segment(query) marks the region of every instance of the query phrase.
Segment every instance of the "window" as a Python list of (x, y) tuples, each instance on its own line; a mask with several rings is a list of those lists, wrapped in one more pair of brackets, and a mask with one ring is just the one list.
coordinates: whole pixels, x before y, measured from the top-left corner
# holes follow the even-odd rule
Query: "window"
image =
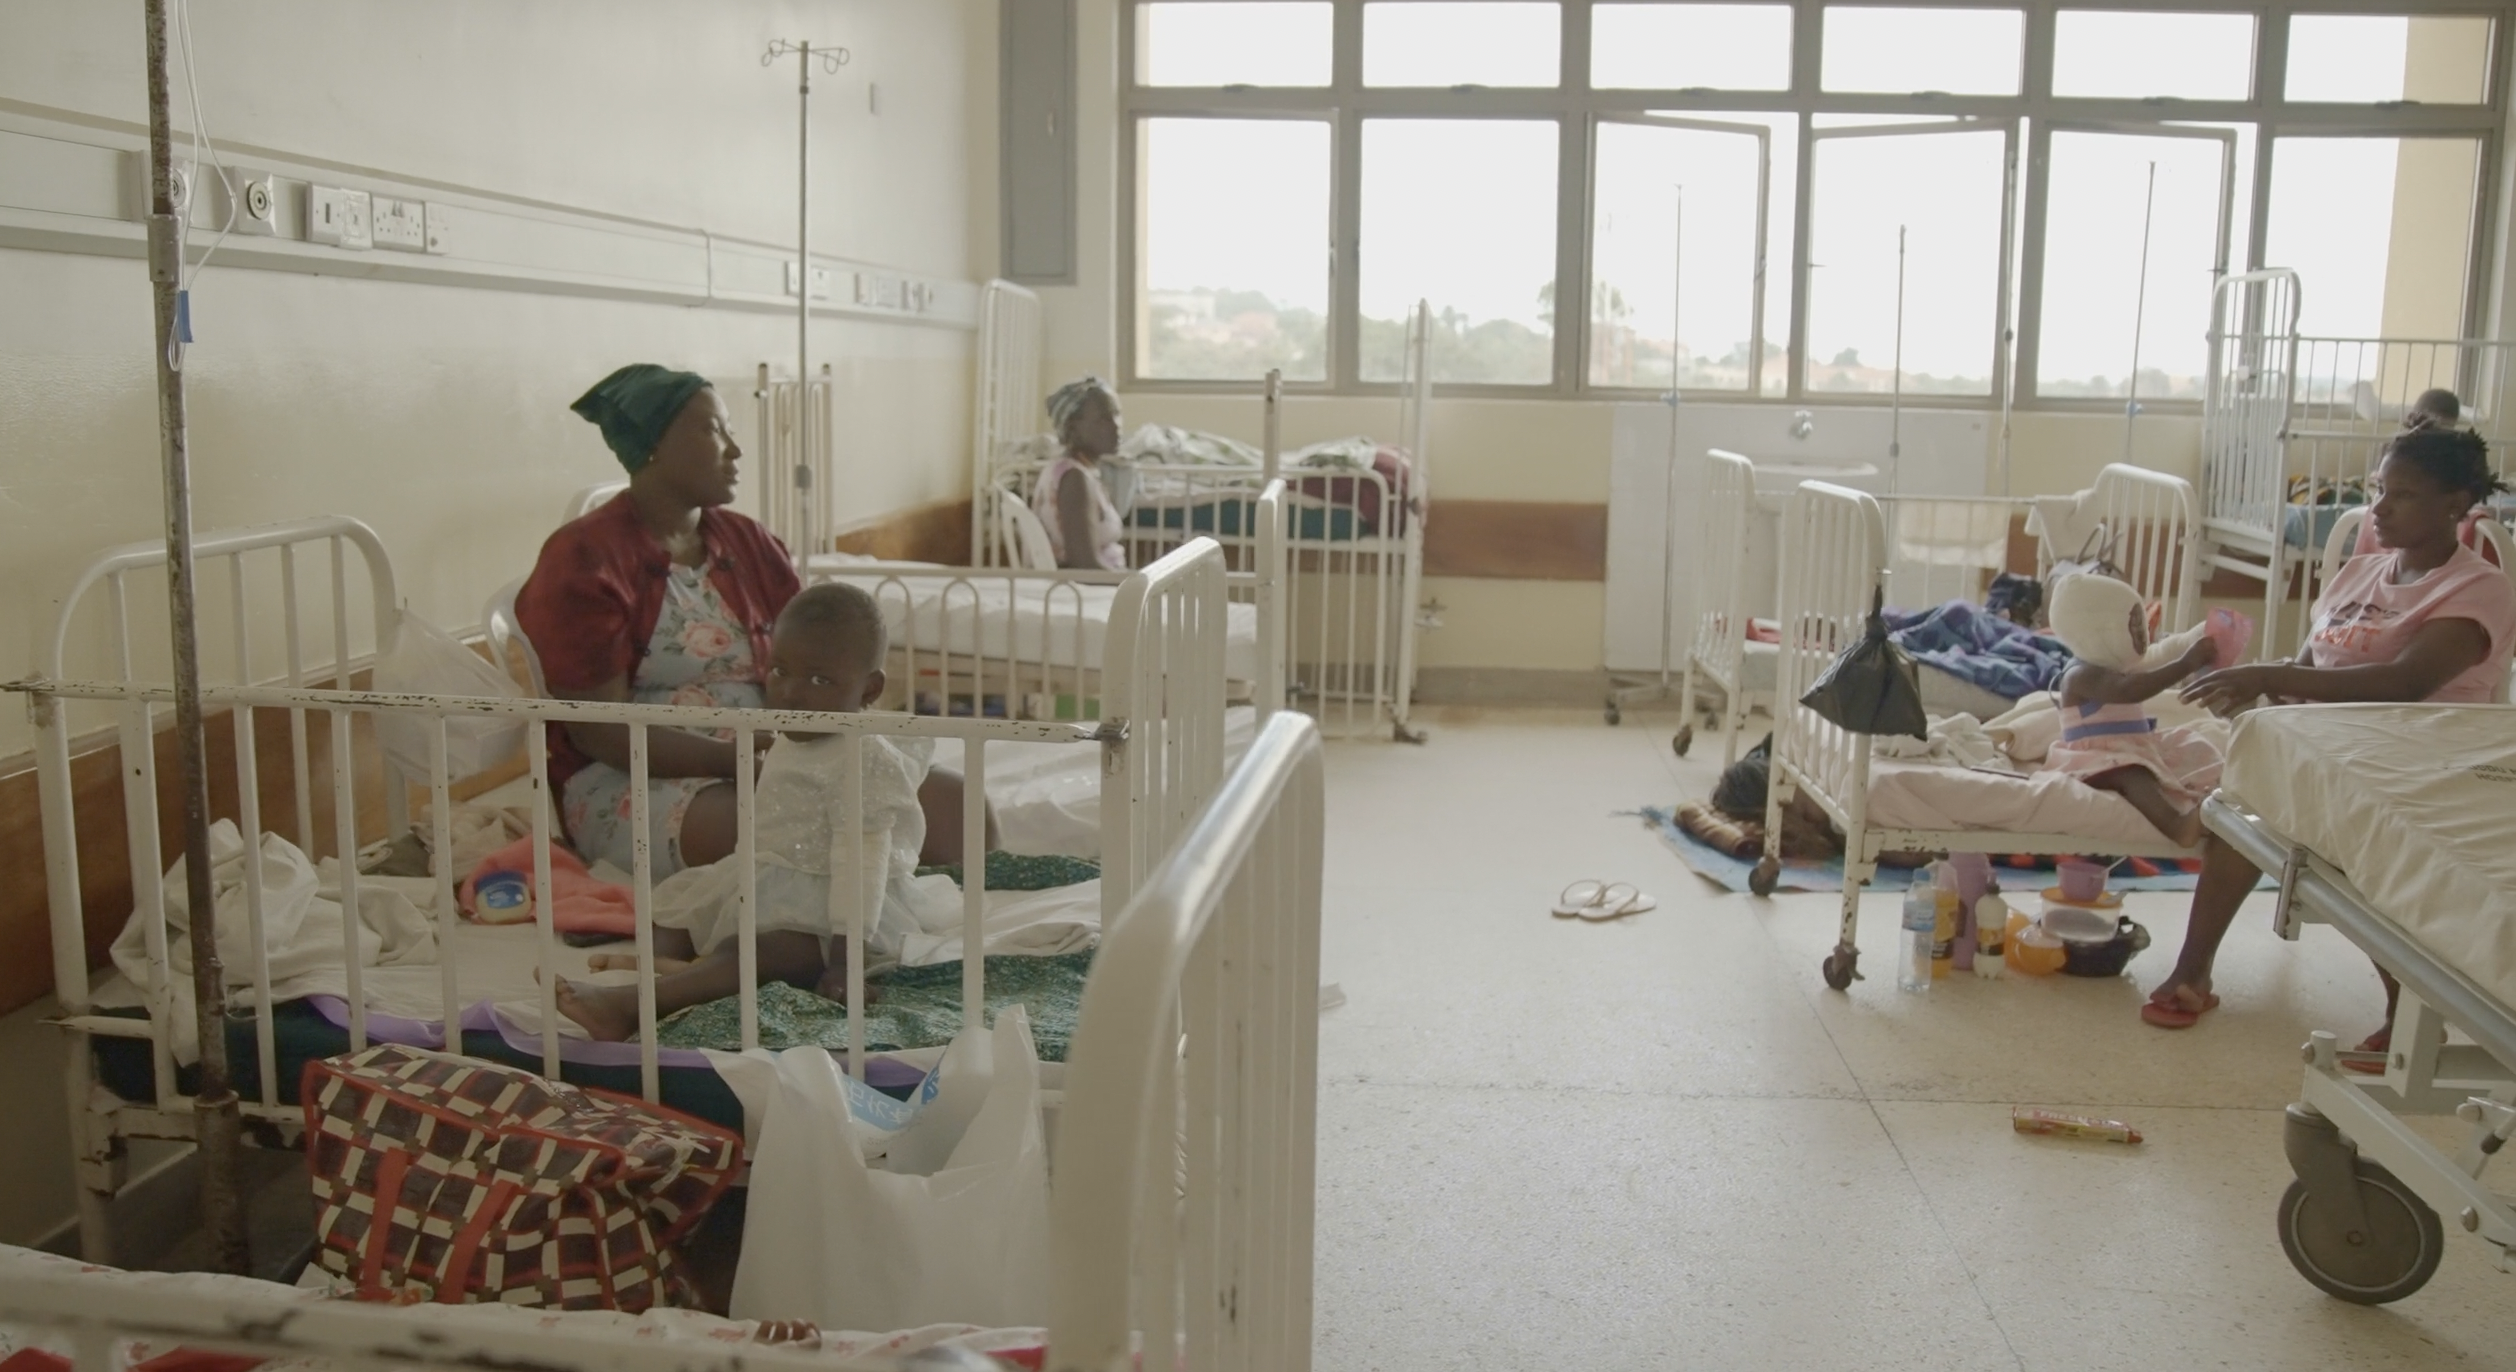
[(1388, 396), (1400, 379), (1406, 322), (1419, 299), (1433, 308), (1432, 374), (1451, 394), (1639, 400), (1675, 388), (1707, 399), (1767, 402), (1905, 394), (1960, 408), (2016, 404), (2120, 413), (2125, 400), (2190, 411), (2206, 390), (2208, 303), (2224, 275), (2273, 266), (2301, 272), (2305, 329), (2320, 335), (2463, 337), (2509, 285), (2490, 279), (2510, 110), (2494, 60), (2506, 11), (2475, 0), (1418, 0), (1120, 0), (1119, 352), (1125, 385), (1184, 390), (1252, 389), (1270, 367), (1317, 393)]
[(1367, 86), (1414, 87), (1552, 87), (1559, 82), (1560, 20), (1557, 5), (1499, 0), (1468, 0), (1464, 3), (1382, 2), (1364, 6), (1364, 81)]
[(1680, 389), (1755, 393), (1784, 386), (1778, 358), (1769, 362), (1761, 331), (1763, 214), (1771, 134), (1764, 127), (1670, 120), (1603, 123), (1598, 131), (1588, 342), (1588, 379), (1595, 386), (1666, 388), (1675, 356)]
[(2015, 95), (2020, 89), (2024, 14), (2014, 10), (1830, 7), (1825, 10), (1821, 85), (1828, 92), (1861, 93), (1931, 92), (1956, 95)]
[(1262, 0), (1242, 0), (1236, 3), (1153, 3), (1139, 7), (1141, 81), (1146, 86), (1191, 87), (1323, 87), (1332, 83), (1333, 5), (1328, 3), (1269, 3)]
[(2274, 141), (2265, 264), (2297, 270), (2301, 278), (2300, 332), (2321, 337), (2399, 337), (2444, 339), (2462, 336), (2480, 143), (2469, 139), (2282, 138)]
[(1557, 128), (1552, 122), (1485, 120), (1370, 120), (1363, 126), (1359, 346), (1362, 380), (1393, 383), (1402, 377), (1405, 320), (1419, 299), (1430, 302), (1434, 326), (1427, 364), (1436, 382), (1543, 385), (1551, 380), (1554, 338)]
[(1785, 91), (1791, 84), (1792, 11), (1788, 5), (1689, 4), (1600, 4), (1592, 10), (1591, 84), (1602, 89)]
[(2429, 104), (2477, 104), (2486, 98), (2492, 21), (2481, 16), (2419, 16), (2298, 15), (2290, 23), (2286, 92), (2288, 101), (2369, 104), (2409, 100)]
[(2057, 14), (2052, 89), (2057, 97), (2241, 101), (2248, 98), (2252, 83), (2254, 20), (2250, 14), (2066, 10)]
[(2140, 400), (2200, 400), (2206, 377), (2210, 290), (2223, 259), (2235, 141), (2233, 133), (2198, 130), (2164, 136), (2059, 130), (2050, 139), (2034, 393), (2050, 397), (2125, 397), (2137, 358)]
[(1329, 125), (1293, 120), (1153, 119), (1141, 123), (1139, 163), (1146, 186), (1141, 276), (1138, 375), (1164, 379), (1239, 379), (1280, 368), (1289, 380), (1327, 380)]

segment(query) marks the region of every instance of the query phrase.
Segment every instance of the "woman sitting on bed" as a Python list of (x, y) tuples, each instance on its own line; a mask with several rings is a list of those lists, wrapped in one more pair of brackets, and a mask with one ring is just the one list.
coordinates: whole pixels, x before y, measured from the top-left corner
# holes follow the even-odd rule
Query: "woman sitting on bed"
[[(2471, 507), (2505, 486), (2489, 471), (2486, 444), (2470, 432), (2424, 427), (2394, 437), (2375, 475), (2370, 523), (2385, 552), (2351, 558), (2317, 600), (2307, 644), (2292, 662), (2235, 666), (2206, 674), (2183, 689), (2182, 699), (2231, 714), (2262, 701), (2486, 703), (2496, 698), (2507, 680), (2516, 632), (2516, 594), (2505, 575), (2459, 542), (2457, 528)], [(2176, 968), (2142, 1008), (2142, 1019), (2161, 1028), (2188, 1028), (2219, 1002), (2210, 985), (2215, 951), (2260, 874), (2243, 856), (2214, 837), (2206, 836), (2186, 937)], [(2361, 1045), (2362, 1051), (2383, 1052), (2390, 1030), (2380, 1030)], [(2388, 980), (2388, 1023), (2394, 988)]]
[(1031, 504), (1046, 532), (1060, 568), (1127, 571), (1121, 518), (1103, 483), (1101, 463), (1119, 450), (1120, 412), (1116, 394), (1098, 377), (1089, 376), (1056, 390), (1045, 403), (1063, 452), (1042, 471), (1031, 493)]

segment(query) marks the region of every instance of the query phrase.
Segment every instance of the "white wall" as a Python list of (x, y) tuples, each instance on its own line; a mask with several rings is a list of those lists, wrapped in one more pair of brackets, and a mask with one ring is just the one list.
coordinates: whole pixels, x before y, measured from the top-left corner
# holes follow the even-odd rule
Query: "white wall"
[[(795, 63), (764, 70), (758, 58), (772, 36), (843, 42), (855, 55), (843, 73), (815, 83), (815, 250), (952, 279), (971, 267), (969, 12), (993, 6), (908, 0), (689, 5), (650, 0), (456, 0), (426, 5), (207, 0), (192, 18), (204, 112), (223, 147), (771, 242), (793, 239)], [(793, 323), (778, 315), (222, 268), (213, 263), (196, 282), (188, 372), (199, 527), (343, 512), (374, 523), (394, 555), (403, 593), (420, 615), (451, 628), (472, 625), (488, 592), (524, 572), (571, 490), (617, 473), (596, 432), (565, 405), (618, 364), (651, 359), (732, 381), (793, 355)], [(0, 248), (0, 575), (19, 590), (0, 604), (0, 676), (21, 675), (75, 567), (100, 548), (157, 533), (160, 523), (148, 284), (140, 261)], [(832, 320), (816, 322), (814, 348), (840, 381), (841, 482), (833, 500), (841, 524), (959, 494), (965, 485), (970, 336), (966, 329)], [(146, 119), (138, 5), (14, 0), (0, 12), (0, 108), (129, 130)], [(0, 710), (0, 757), (27, 746), (22, 713)]]

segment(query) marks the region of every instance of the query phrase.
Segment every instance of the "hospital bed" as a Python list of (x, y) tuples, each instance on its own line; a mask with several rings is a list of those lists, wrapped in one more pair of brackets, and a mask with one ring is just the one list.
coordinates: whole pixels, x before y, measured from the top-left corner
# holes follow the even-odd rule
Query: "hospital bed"
[[(2351, 705), (2256, 710), (2237, 724), (2221, 789), (2202, 808), (2209, 829), (2281, 883), (2276, 928), (2293, 940), (2305, 922), (2330, 923), (2402, 985), (2380, 1076), (2349, 1072), (2335, 1033), (2318, 1029), (2305, 1046), (2301, 1098), (2287, 1110), (2284, 1149), (2297, 1178), (2280, 1200), (2276, 1223), (2284, 1251), (2307, 1280), (2343, 1300), (2376, 1305), (2413, 1294), (2435, 1273), (2450, 1227), (2489, 1243), (2502, 1270), (2516, 1271), (2516, 1200), (2484, 1183), (2483, 1170), (2516, 1132), (2516, 710), (2501, 706)], [(2452, 1114), (2469, 1126), (2452, 1156), (2405, 1122), (2412, 1116)]]
[(1019, 1365), (1112, 1371), (1133, 1367), (1305, 1369), (1310, 1365), (1318, 974), (1324, 772), (1315, 726), (1289, 714), (1276, 719), (1188, 825), (1105, 940), (1086, 990), (1063, 1091), (1049, 1232), (1054, 1281), (1041, 1330), (939, 1327), (866, 1336), (824, 1330), (817, 1349), (758, 1345), (752, 1325), (684, 1311), (551, 1313), (494, 1306), (395, 1306), (321, 1299), (318, 1293), (235, 1276), (112, 1272), (22, 1250), (0, 1249), (0, 1348), (59, 1356), (76, 1372), (121, 1372), (179, 1349), (277, 1359), (317, 1372), (363, 1368), (533, 1368), (548, 1372), (858, 1372), (901, 1367), (900, 1355), (936, 1345), (1003, 1355)]
[[(1839, 654), (1860, 639), (1873, 606), (1889, 595), (1902, 549), (1890, 541), (1888, 521), (1877, 498), (1839, 486), (1810, 481), (1793, 493), (1786, 505), (1781, 536), (1777, 710), (1768, 800), (1766, 854), (1750, 878), (1752, 891), (1770, 895), (1779, 877), (1782, 808), (1803, 791), (1844, 835), (1846, 847), (1840, 936), (1822, 967), (1828, 986), (1843, 990), (1858, 976), (1856, 934), (1860, 895), (1884, 853), (1965, 851), (2007, 854), (2173, 856), (2185, 852), (2159, 835), (2126, 801), (2062, 775), (2002, 776), (1967, 768), (1873, 759), (1872, 738), (1841, 728), (1798, 701)], [(2162, 606), (2163, 628), (2170, 633), (2196, 622), (2199, 583), (2193, 569), (2195, 508), (2192, 488), (2177, 478), (2115, 463), (2104, 469), (2079, 505), (2108, 529), (2113, 561), (2146, 600)]]
[(2364, 485), (2412, 399), (2432, 388), (2450, 389), (2463, 401), (2462, 424), (2486, 439), (2500, 475), (2512, 471), (2509, 442), (2516, 437), (2516, 345), (2504, 340), (2309, 337), (2298, 330), (2302, 283), (2294, 270), (2271, 269), (2226, 277), (2214, 289), (2204, 413), (2202, 501), (2205, 568), (2232, 572), (2264, 585), (2265, 657), (2285, 656), (2303, 639), (2276, 641), (2272, 629), (2294, 580), (2309, 605), (2322, 582), (2316, 560), (2336, 527), (2364, 497)]
[[(649, 705), (394, 695), (356, 689), (360, 644), (389, 645), (399, 623), (392, 564), (375, 533), (356, 520), (335, 517), (197, 536), (202, 583), (228, 592), (204, 599), (212, 645), (202, 698), (237, 736), (234, 785), (215, 792), (243, 835), (287, 835), (308, 861), (343, 854), (377, 829), (360, 743), (382, 716), (416, 719), (435, 732), (431, 774), (433, 959), (395, 968), (370, 964), (356, 933), (370, 915), (355, 862), (334, 865), (335, 921), (339, 952), (284, 941), (265, 924), (264, 864), (244, 861), (238, 955), (229, 959), (229, 993), (252, 1013), (231, 1018), (226, 1035), (252, 1129), (282, 1141), (301, 1126), (289, 1063), (363, 1046), (375, 1015), (442, 1037), (454, 1023), (460, 1049), (719, 1116), (733, 1098), (694, 1055), (667, 1060), (655, 1045), (652, 994), (643, 997), (640, 1042), (627, 1050), (568, 1039), (549, 996), (556, 974), (583, 970), (550, 925), (552, 805), (533, 804), (537, 937), (509, 941), (531, 963), (504, 969), (517, 993), (500, 999), (476, 955), (485, 936), (518, 935), (458, 922), (449, 854), (452, 793), (444, 721), (510, 720), (537, 794), (548, 795), (546, 723), (584, 719), (631, 726), (633, 776), (644, 766), (646, 732), (661, 727), (728, 729), (743, 748), (756, 733), (834, 717)], [(168, 972), (184, 934), (170, 922), (152, 731), (172, 689), (136, 666), (134, 627), (163, 608), (134, 602), (164, 584), (164, 545), (148, 541), (103, 553), (73, 583), (40, 658), (40, 675), (9, 688), (27, 694), (38, 725), (37, 762), (59, 1021), (72, 1037), (68, 1085), (83, 1242), (92, 1258), (110, 1259), (106, 1206), (119, 1186), (125, 1139), (196, 1137), (191, 1070), (177, 1058), (190, 1032), (189, 979)], [(1102, 883), (1096, 917), (1107, 928), (1198, 814), (1224, 771), (1222, 632), (1226, 576), (1219, 548), (1200, 540), (1129, 576), (1114, 592), (1097, 723), (872, 715), (839, 716), (836, 733), (924, 737), (959, 746), (976, 844), (992, 754), (1027, 744), (1090, 753), (1098, 779)], [(73, 726), (102, 706), (123, 756), (118, 819), (76, 812), (71, 770)], [(90, 886), (142, 941), (153, 976), (94, 978), (86, 913)], [(994, 915), (981, 861), (968, 861), (960, 947), (984, 947)], [(654, 898), (644, 849), (634, 871), (640, 948), (648, 947)], [(977, 958), (964, 958), (965, 1014), (983, 992)], [(259, 774), (276, 729), (287, 738), (281, 775)], [(747, 872), (751, 777), (737, 776)], [(742, 1042), (756, 1043), (756, 1003), (744, 991)], [(863, 939), (851, 939), (850, 987), (861, 986)], [(112, 889), (116, 847), (128, 871), (128, 896)], [(139, 1086), (124, 1096), (97, 1089), (104, 1077)]]
[[(1408, 324), (1395, 453), (1321, 445), (1316, 465), (1281, 460), (1276, 436), (1281, 380), (1271, 378), (1263, 390), (1263, 449), (1223, 441), (1237, 453), (1210, 463), (1141, 460), (1130, 463), (1123, 543), (1131, 565), (1142, 565), (1189, 538), (1210, 537), (1223, 545), (1235, 573), (1277, 568), (1286, 702), (1311, 714), (1333, 735), (1362, 736), (1387, 727), (1393, 739), (1419, 743), (1423, 736), (1411, 723), (1419, 634), (1431, 623), (1420, 611), (1425, 530), (1430, 498), (1430, 315), (1420, 301)], [(1010, 343), (982, 353), (980, 390), (1001, 399), (982, 403), (973, 453), (973, 549), (978, 566), (1048, 570), (1054, 563), (1028, 500), (1038, 474), (1055, 455), (1056, 443), (1037, 433), (1036, 353)], [(1267, 552), (1259, 494), (1280, 475), (1285, 484), (1281, 552)], [(1006, 334), (1019, 331), (1030, 317), (1010, 294), (1003, 313)], [(1026, 367), (1034, 387), (1027, 411), (1009, 400)]]

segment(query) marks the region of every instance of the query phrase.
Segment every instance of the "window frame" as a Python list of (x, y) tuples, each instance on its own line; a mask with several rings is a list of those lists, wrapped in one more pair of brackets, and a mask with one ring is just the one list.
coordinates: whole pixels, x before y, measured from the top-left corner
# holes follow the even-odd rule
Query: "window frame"
[[(1704, 0), (1560, 0), (1559, 82), (1554, 88), (1369, 88), (1362, 83), (1363, 4), (1415, 0), (1333, 0), (1331, 82), (1327, 87), (1147, 87), (1136, 82), (1143, 6), (1201, 0), (1124, 0), (1120, 8), (1117, 188), (1117, 336), (1120, 383), (1132, 390), (1213, 395), (1256, 394), (1261, 380), (1150, 379), (1139, 373), (1143, 196), (1139, 122), (1154, 117), (1325, 119), (1332, 127), (1326, 380), (1285, 385), (1294, 394), (1389, 397), (1399, 386), (1359, 379), (1360, 137), (1367, 118), (1552, 119), (1557, 126), (1556, 298), (1583, 302), (1570, 324), (1559, 306), (1550, 379), (1545, 385), (1439, 384), (1443, 396), (1531, 399), (1651, 400), (1658, 390), (1588, 383), (1594, 156), (1598, 123), (1638, 116), (1710, 121), (1741, 114), (1793, 116), (1797, 129), (1787, 262), (1763, 264), (1790, 274), (1790, 336), (1781, 362), (1784, 384), (1755, 393), (1705, 393), (1708, 402), (1786, 406), (1859, 402), (1857, 395), (1807, 391), (1806, 337), (1813, 154), (1825, 115), (1957, 117), (2006, 128), (2009, 152), (2004, 214), (1993, 392), (1985, 397), (1928, 396), (1932, 407), (2118, 412), (2120, 400), (2037, 395), (2034, 368), (2040, 331), (2047, 165), (2039, 155), (2054, 127), (2139, 135), (2199, 124), (2251, 125), (2253, 141), (2246, 233), (2226, 248), (2229, 271), (2263, 268), (2275, 144), (2282, 137), (2471, 137), (2481, 144), (2461, 333), (2481, 331), (2497, 284), (2491, 274), (2515, 16), (2500, 0), (1777, 0), (1792, 9), (1791, 83), (1787, 91), (1593, 89), (1590, 85), (1592, 9), (1596, 3), (1686, 4)], [(2494, 20), (2484, 102), (2472, 105), (2290, 103), (2285, 99), (2288, 23), (2297, 14), (2488, 16)], [(2256, 19), (2251, 94), (2245, 101), (2055, 97), (2051, 90), (2057, 15), (2064, 10), (2249, 13)], [(1915, 7), (2023, 10), (2023, 78), (2018, 96), (1827, 93), (1821, 89), (1823, 12), (1828, 8)], [(2198, 411), (2197, 401), (2142, 400), (2145, 411)]]

